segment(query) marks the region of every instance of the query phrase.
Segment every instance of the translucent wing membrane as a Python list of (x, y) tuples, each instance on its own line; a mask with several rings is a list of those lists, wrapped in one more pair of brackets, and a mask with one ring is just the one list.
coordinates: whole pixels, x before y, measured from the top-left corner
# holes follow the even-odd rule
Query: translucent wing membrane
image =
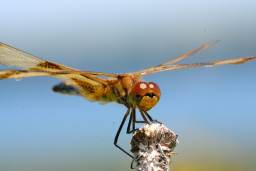
[(104, 96), (104, 94), (108, 85), (106, 80), (97, 76), (114, 77), (117, 75), (113, 74), (109, 74), (98, 72), (91, 72), (81, 71), (59, 64), (41, 59), (27, 53), (5, 44), (0, 43), (0, 65), (15, 66), (24, 69), (22, 70), (4, 70), (0, 71), (0, 79), (7, 79), (12, 78), (19, 79), (28, 77), (41, 76), (47, 76), (54, 77), (60, 79), (65, 82), (66, 85), (74, 86), (79, 92), (83, 96), (90, 100), (101, 100), (99, 96)]
[(12, 79), (10, 78), (19, 79), (28, 77), (41, 76), (50, 76), (50, 74), (46, 72), (29, 71), (27, 70), (0, 70), (0, 79)]
[(98, 76), (113, 77), (117, 77), (117, 74), (98, 72), (84, 71), (80, 71), (76, 69), (65, 66), (61, 64), (54, 63), (54, 62), (44, 60), (34, 56), (28, 53), (10, 46), (0, 42), (0, 65), (10, 66), (14, 66), (28, 70), (35, 71), (57, 72), (62, 73), (70, 73), (72, 70), (72, 73), (76, 72), (77, 73), (81, 73), (93, 75)]
[(3, 65), (10, 66), (14, 66), (22, 68), (30, 68), (35, 66), (43, 61), (37, 58), (36, 58), (29, 54), (25, 53), (10, 46), (2, 43), (0, 43), (0, 64)]
[(63, 65), (57, 64), (53, 64), (55, 63), (44, 60), (38, 58), (32, 55), (17, 49), (8, 45), (1, 43), (0, 44), (0, 64), (3, 65), (10, 66), (14, 66), (25, 69), (36, 70), (45, 71), (52, 70), (50, 71), (57, 70), (72, 70), (72, 69)]
[(203, 67), (211, 67), (229, 64), (242, 64), (248, 62), (255, 61), (256, 59), (256, 57), (255, 56), (247, 57), (243, 57), (231, 59), (219, 60), (204, 63), (184, 64), (177, 64), (175, 63), (179, 62), (184, 59), (187, 58), (192, 55), (210, 47), (214, 45), (220, 41), (214, 41), (212, 42), (206, 43), (197, 48), (195, 48), (189, 51), (174, 59), (168, 61), (162, 64), (152, 67), (141, 70), (133, 73), (134, 74), (140, 75), (142, 76), (151, 74), (163, 71), (177, 70), (182, 69), (192, 68)]
[(245, 57), (230, 59), (222, 60), (218, 60), (210, 62), (203, 63), (185, 64), (181, 64), (165, 65), (161, 65), (143, 70), (138, 72), (134, 72), (136, 73), (134, 74), (147, 75), (160, 72), (162, 71), (166, 71), (175, 70), (192, 68), (203, 67), (212, 67), (229, 64), (241, 64), (253, 61), (256, 61), (256, 57), (254, 56), (250, 57)]
[(190, 57), (190, 56), (202, 51), (203, 50), (213, 46), (219, 42), (219, 40), (215, 40), (217, 41), (213, 41), (202, 44), (200, 47), (196, 48), (193, 49), (185, 53), (174, 59), (170, 59), (170, 60), (162, 64), (169, 65), (175, 64), (181, 61), (186, 58)]

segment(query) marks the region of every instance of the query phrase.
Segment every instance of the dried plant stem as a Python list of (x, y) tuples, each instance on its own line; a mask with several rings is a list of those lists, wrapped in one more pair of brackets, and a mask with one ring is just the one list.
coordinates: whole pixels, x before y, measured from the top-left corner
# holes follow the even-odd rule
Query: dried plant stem
[(163, 124), (159, 123), (154, 123), (152, 124), (146, 124), (141, 128), (136, 131), (133, 135), (131, 142), (131, 147), (132, 147), (131, 151), (134, 155), (134, 159), (132, 163), (132, 167), (139, 171), (169, 171), (169, 163), (175, 147), (178, 142), (177, 135)]

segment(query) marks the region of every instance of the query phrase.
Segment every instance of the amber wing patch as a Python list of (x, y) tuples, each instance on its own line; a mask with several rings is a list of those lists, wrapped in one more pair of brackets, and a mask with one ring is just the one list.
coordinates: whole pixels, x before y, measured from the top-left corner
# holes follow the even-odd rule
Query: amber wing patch
[(45, 61), (46, 62), (39, 63), (37, 66), (37, 67), (42, 68), (51, 69), (55, 70), (59, 70), (66, 69), (57, 64), (51, 62)]

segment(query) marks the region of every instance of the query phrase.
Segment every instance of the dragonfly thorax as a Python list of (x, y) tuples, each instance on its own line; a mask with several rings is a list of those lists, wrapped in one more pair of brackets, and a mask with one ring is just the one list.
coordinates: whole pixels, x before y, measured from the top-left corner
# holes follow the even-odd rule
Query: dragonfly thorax
[(159, 88), (157, 84), (152, 82), (143, 82), (139, 81), (141, 82), (137, 82), (133, 87), (129, 95), (130, 98), (133, 104), (141, 110), (143, 111), (147, 111), (149, 110), (156, 105), (160, 98), (161, 93)]

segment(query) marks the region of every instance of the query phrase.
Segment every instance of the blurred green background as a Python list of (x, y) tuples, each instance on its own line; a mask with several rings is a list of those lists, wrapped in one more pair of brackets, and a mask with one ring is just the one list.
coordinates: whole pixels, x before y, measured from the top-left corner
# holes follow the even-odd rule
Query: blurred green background
[[(232, 57), (256, 55), (256, 14), (256, 0), (219, 0), (211, 1), (193, 0), (189, 1), (179, 0), (142, 1), (138, 0), (123, 1), (103, 0), (86, 1), (78, 0), (69, 1), (59, 0), (51, 1), (11, 0), (1, 2), (0, 9), (0, 41), (24, 50), (40, 57), (81, 69), (108, 72), (124, 72), (133, 71), (164, 62), (171, 57), (175, 57), (209, 40), (222, 40), (218, 45), (186, 60), (185, 63), (201, 62)], [(82, 98), (63, 96), (52, 92), (51, 87), (59, 81), (51, 78), (30, 78), (19, 81), (13, 80), (0, 81), (0, 133), (1, 137), (0, 146), (0, 171), (41, 171), (128, 170), (131, 160), (112, 145), (113, 139), (125, 111), (124, 107), (116, 104), (102, 105), (86, 101)], [(222, 171), (256, 170), (256, 123), (256, 103), (255, 99), (256, 95), (256, 62), (243, 65), (165, 72), (146, 77), (144, 80), (158, 82), (162, 91), (162, 97), (158, 105), (149, 112), (153, 117), (163, 122), (178, 134), (180, 143), (176, 149), (177, 154), (172, 160), (171, 169), (177, 171), (203, 171), (207, 170)], [(129, 149), (130, 137), (123, 134), (120, 142), (124, 148)]]

